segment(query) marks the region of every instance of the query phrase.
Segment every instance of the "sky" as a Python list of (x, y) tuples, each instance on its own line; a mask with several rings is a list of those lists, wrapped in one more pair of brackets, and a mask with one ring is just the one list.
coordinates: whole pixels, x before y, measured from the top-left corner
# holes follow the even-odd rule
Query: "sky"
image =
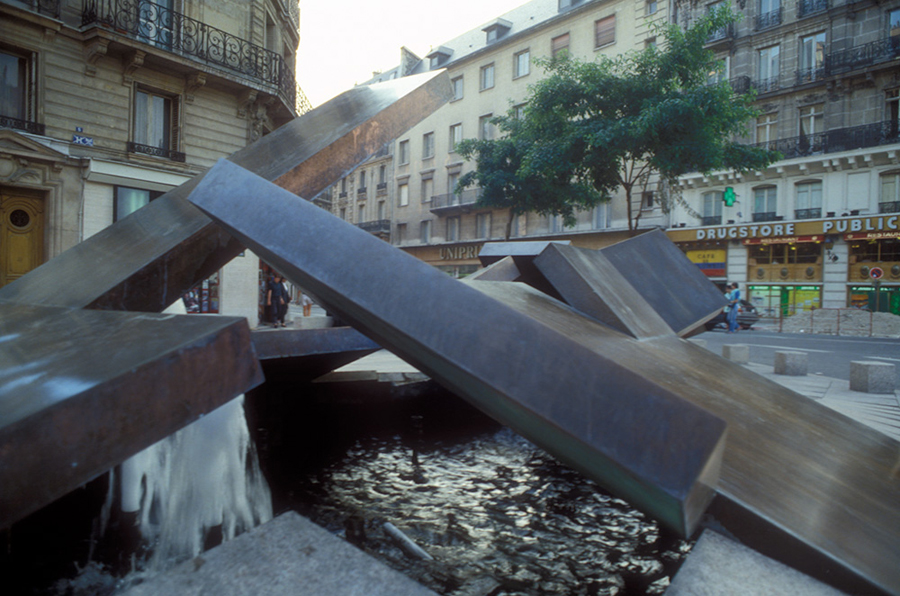
[(297, 80), (314, 108), (348, 89), (371, 78), (374, 71), (385, 71), (399, 64), (401, 46), (405, 46), (423, 59), (431, 48), (479, 26), (527, 2), (526, 0), (353, 0), (342, 2), (335, 0), (300, 0), (300, 40), (297, 65)]

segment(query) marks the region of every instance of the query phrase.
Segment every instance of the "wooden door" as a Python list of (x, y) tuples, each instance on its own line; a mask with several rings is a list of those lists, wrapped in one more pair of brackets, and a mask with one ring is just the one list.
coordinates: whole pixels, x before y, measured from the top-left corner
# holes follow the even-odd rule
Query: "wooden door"
[(17, 279), (43, 263), (44, 202), (41, 193), (22, 189), (2, 188), (0, 192), (0, 287)]

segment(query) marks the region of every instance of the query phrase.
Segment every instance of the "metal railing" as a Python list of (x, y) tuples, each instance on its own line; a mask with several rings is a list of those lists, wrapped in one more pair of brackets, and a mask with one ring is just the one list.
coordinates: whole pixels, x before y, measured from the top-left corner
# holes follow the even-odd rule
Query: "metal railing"
[(898, 121), (891, 120), (878, 123), (836, 129), (823, 133), (819, 133), (753, 144), (752, 146), (781, 152), (784, 158), (790, 158), (799, 157), (822, 153), (830, 153), (896, 143), (900, 142), (900, 127)]
[(752, 85), (758, 93), (766, 93), (778, 90), (782, 88), (780, 76), (770, 77), (771, 78), (757, 80), (752, 82)]
[(22, 3), (39, 14), (46, 15), (57, 19), (61, 13), (61, 4), (60, 0), (22, 0)]
[(450, 207), (471, 205), (476, 203), (480, 195), (480, 189), (467, 189), (460, 193), (451, 193), (436, 195), (431, 198), (431, 210)]
[(816, 219), (821, 218), (822, 214), (822, 208), (808, 208), (806, 209), (795, 209), (795, 219)]
[(796, 71), (795, 76), (795, 84), (799, 85), (820, 80), (826, 77), (826, 70), (824, 66), (818, 66), (814, 67), (809, 67)]
[(783, 11), (783, 7), (779, 7), (778, 9), (765, 13), (756, 16), (755, 27), (757, 31), (777, 26), (782, 23)]
[(382, 220), (377, 220), (358, 223), (357, 227), (367, 232), (375, 234), (380, 233), (390, 233), (391, 229), (391, 221), (387, 219), (380, 219)]
[(723, 40), (729, 38), (733, 37), (733, 33), (734, 29), (733, 24), (729, 24), (717, 30), (712, 31), (709, 35), (707, 39), (707, 43), (711, 43)]
[(155, 147), (132, 142), (127, 142), (127, 151), (130, 153), (137, 153), (159, 157), (178, 162), (186, 162), (186, 154), (181, 152), (176, 151), (165, 148)]
[(751, 146), (780, 152), (785, 159), (810, 155), (824, 152), (826, 133), (817, 133), (809, 135), (803, 135), (796, 137), (773, 140), (765, 142), (753, 144)]
[(777, 216), (776, 212), (753, 212), (752, 215), (752, 222), (763, 222), (778, 221), (780, 216)]
[(825, 11), (828, 9), (828, 0), (799, 0), (798, 5), (798, 16), (802, 18), (807, 16)]
[(107, 28), (165, 50), (221, 67), (277, 88), (282, 99), (298, 114), (311, 110), (311, 105), (296, 82), (294, 74), (281, 55), (197, 20), (151, 2), (140, 0), (85, 0), (82, 7), (82, 26), (96, 25)]
[(884, 39), (830, 53), (826, 56), (825, 65), (826, 75), (831, 75), (850, 70), (867, 67), (877, 63), (891, 60), (900, 57), (900, 37), (889, 37)]
[(900, 201), (886, 201), (884, 202), (879, 202), (879, 213), (900, 213)]
[(701, 226), (721, 225), (722, 221), (722, 215), (718, 215), (716, 216), (705, 216), (701, 217)]
[(4, 115), (0, 115), (0, 128), (10, 128), (27, 132), (38, 135), (45, 136), (45, 125), (40, 123), (20, 119)]

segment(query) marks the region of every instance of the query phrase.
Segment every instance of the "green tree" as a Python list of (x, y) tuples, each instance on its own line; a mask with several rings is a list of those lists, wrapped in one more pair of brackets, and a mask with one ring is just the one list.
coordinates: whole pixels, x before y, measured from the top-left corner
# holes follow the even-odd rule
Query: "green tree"
[[(461, 177), (457, 190), (477, 184), (481, 189), (478, 205), (509, 210), (510, 217), (531, 211), (546, 215), (561, 215), (567, 225), (575, 222), (575, 209), (587, 209), (610, 199), (620, 186), (624, 190), (630, 231), (637, 228), (641, 212), (632, 210), (632, 192), (645, 189), (654, 175), (670, 190), (679, 175), (727, 169), (741, 171), (760, 170), (779, 157), (778, 153), (733, 142), (734, 137), (746, 134), (746, 124), (758, 115), (752, 104), (754, 94), (736, 94), (727, 81), (710, 85), (708, 76), (722, 66), (705, 47), (710, 33), (735, 22), (729, 6), (704, 17), (686, 31), (672, 24), (662, 25), (658, 34), (664, 41), (663, 45), (612, 57), (602, 55), (592, 63), (571, 58), (539, 61), (547, 75), (532, 87), (525, 105), (493, 120), (503, 135), (495, 140), (464, 140), (457, 150), (477, 167)], [(660, 199), (665, 210), (681, 198), (672, 191)]]

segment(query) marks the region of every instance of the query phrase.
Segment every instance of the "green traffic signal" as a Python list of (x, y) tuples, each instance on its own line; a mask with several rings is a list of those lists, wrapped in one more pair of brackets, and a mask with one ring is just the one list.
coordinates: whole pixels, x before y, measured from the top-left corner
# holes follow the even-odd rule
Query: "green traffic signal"
[(735, 190), (731, 187), (726, 187), (723, 194), (723, 201), (726, 206), (730, 207), (734, 205), (736, 198)]

